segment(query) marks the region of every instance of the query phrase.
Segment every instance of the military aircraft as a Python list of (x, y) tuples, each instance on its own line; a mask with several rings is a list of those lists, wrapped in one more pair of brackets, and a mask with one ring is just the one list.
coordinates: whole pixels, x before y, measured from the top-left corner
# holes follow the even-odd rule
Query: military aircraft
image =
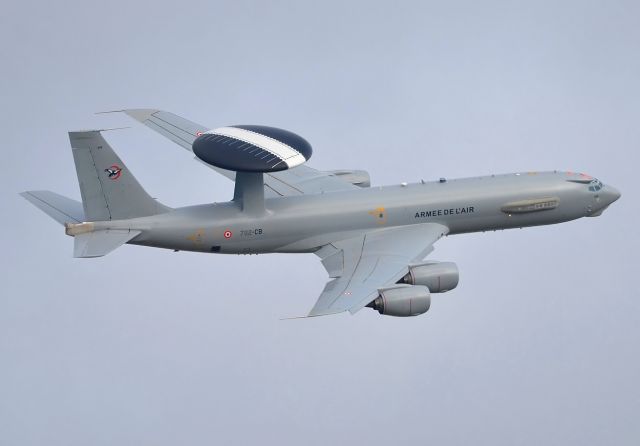
[(544, 225), (597, 216), (621, 196), (616, 189), (588, 175), (565, 171), (516, 173), (469, 178), (372, 187), (368, 173), (360, 170), (319, 171), (304, 165), (313, 152), (310, 144), (304, 138), (283, 129), (253, 125), (236, 125), (212, 129), (165, 111), (150, 109), (119, 110), (191, 152), (203, 163), (235, 182), (233, 200), (172, 209), (151, 198), (105, 140), (101, 130), (69, 132), (69, 136), (81, 191), (82, 203), (48, 191), (27, 191), (21, 195), (65, 227), (66, 234), (74, 237), (74, 257), (102, 257), (125, 243), (168, 249), (223, 254), (312, 253), (319, 257), (330, 278), (308, 316), (328, 315), (348, 311), (353, 314), (367, 306), (389, 316), (416, 316), (429, 310), (432, 293), (442, 293), (456, 288), (460, 277), (455, 263), (422, 260), (433, 250), (433, 244), (445, 235)]

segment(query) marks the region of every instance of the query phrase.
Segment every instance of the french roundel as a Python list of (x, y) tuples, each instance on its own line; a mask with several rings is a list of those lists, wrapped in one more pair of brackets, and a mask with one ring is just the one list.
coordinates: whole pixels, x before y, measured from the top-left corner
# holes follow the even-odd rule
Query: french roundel
[(285, 170), (298, 166), (305, 162), (311, 157), (312, 151), (311, 145), (302, 137), (290, 131), (272, 127), (253, 125), (239, 125), (219, 128), (203, 133), (194, 140), (192, 147), (194, 154), (203, 161), (211, 165), (228, 170), (252, 172), (273, 172)]

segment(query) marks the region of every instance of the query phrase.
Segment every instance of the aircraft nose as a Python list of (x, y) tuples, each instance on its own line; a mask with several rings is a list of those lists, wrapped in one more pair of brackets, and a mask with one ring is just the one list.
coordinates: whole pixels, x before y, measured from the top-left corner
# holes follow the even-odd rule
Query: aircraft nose
[(621, 197), (621, 193), (615, 188), (611, 186), (607, 185), (602, 191), (601, 195), (604, 195), (603, 199), (604, 198), (608, 205), (614, 202), (620, 198)]

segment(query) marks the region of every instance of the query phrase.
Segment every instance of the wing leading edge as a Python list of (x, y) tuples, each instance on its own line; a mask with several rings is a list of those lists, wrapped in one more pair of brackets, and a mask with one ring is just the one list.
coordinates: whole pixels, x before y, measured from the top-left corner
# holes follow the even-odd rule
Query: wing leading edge
[[(307, 166), (303, 165), (284, 171), (264, 174), (265, 197), (288, 196), (356, 189), (359, 187), (345, 181), (338, 177), (329, 173), (322, 172)], [(192, 145), (195, 139), (202, 133), (206, 132), (209, 128), (186, 119), (169, 112), (153, 109), (126, 109), (121, 111), (189, 151), (192, 151)], [(235, 180), (235, 172), (204, 164), (231, 180)]]
[(395, 284), (399, 280), (407, 273), (409, 264), (419, 261), (432, 251), (434, 243), (449, 232), (447, 227), (435, 222), (415, 225), (383, 229), (326, 245), (316, 253), (322, 260), (323, 265), (333, 280), (329, 281), (308, 316), (320, 316), (348, 311), (353, 314), (361, 309), (377, 297), (379, 289)]

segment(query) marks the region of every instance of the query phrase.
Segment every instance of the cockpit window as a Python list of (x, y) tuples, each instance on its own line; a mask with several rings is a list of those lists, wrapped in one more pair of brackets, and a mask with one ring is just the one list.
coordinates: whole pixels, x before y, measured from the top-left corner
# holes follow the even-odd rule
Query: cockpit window
[(567, 180), (567, 181), (575, 183), (588, 185), (588, 187), (589, 191), (594, 192), (600, 191), (603, 187), (604, 186), (602, 182), (594, 178), (584, 178), (580, 179), (571, 179)]
[(589, 191), (596, 192), (602, 189), (603, 185), (604, 184), (600, 181), (596, 179), (593, 179), (589, 184)]

